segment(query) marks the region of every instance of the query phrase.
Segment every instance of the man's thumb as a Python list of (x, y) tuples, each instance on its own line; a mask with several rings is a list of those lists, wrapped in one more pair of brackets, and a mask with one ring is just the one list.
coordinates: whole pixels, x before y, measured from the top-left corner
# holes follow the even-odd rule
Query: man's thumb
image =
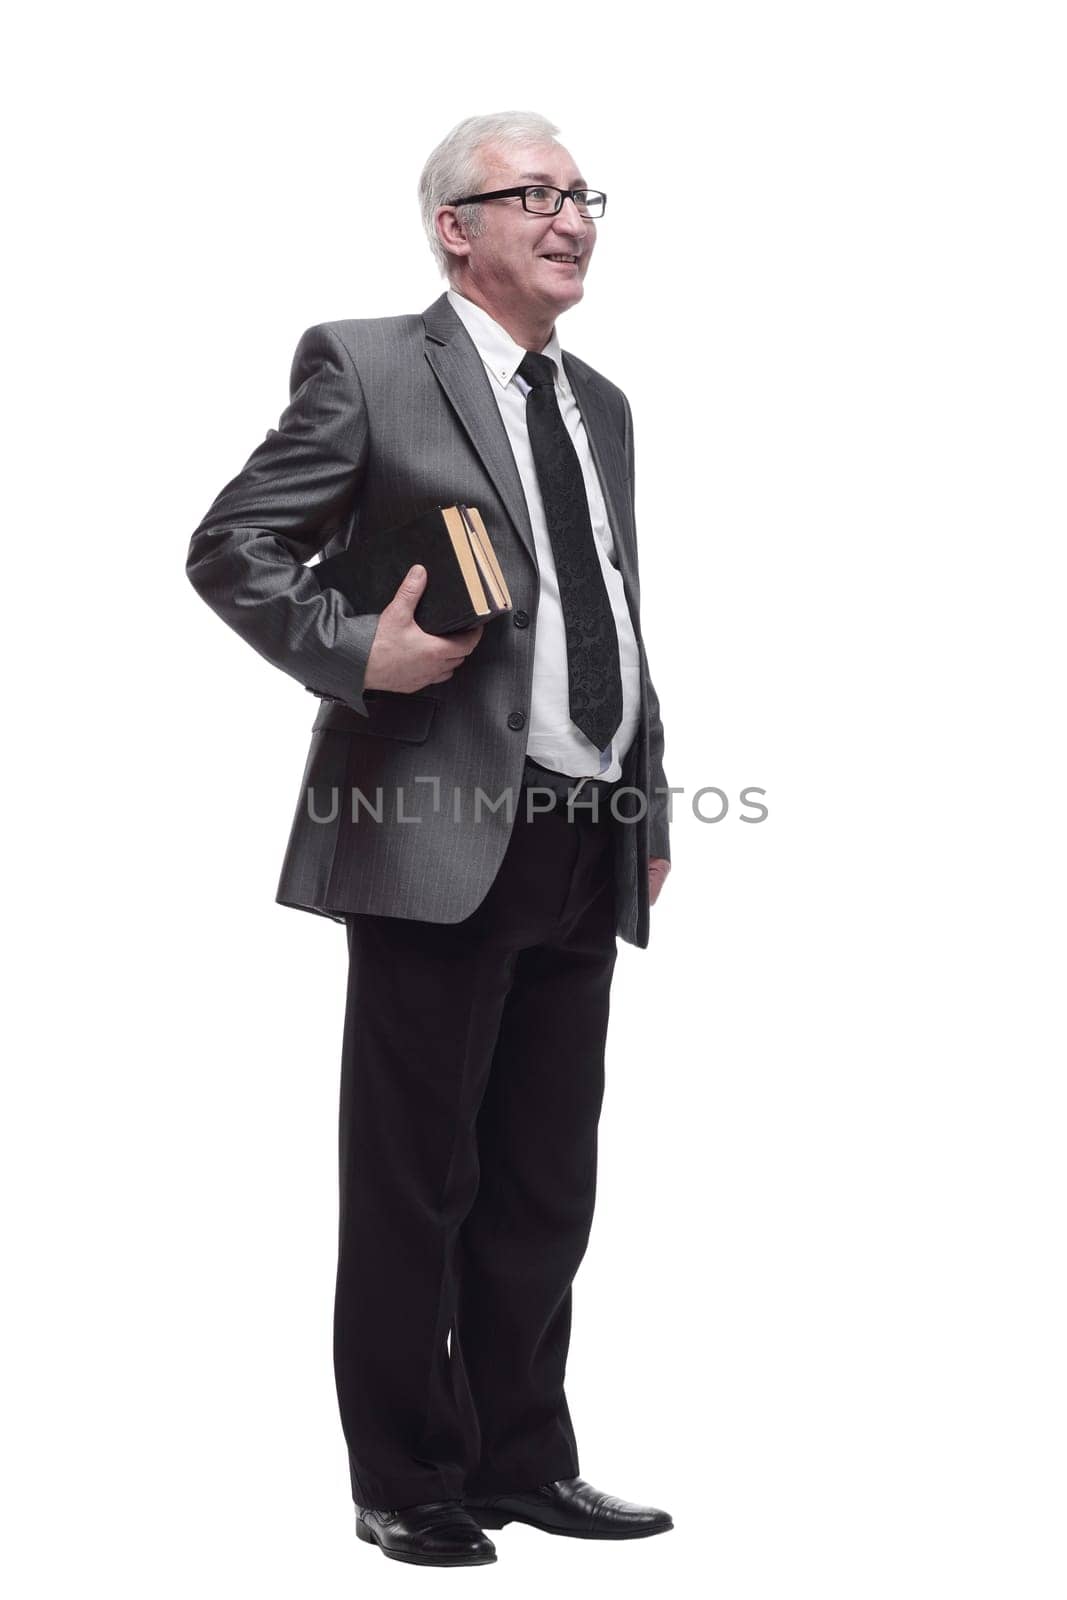
[(426, 578), (426, 569), (417, 563), (410, 568), (398, 588), (393, 603), (410, 618), (413, 614), (416, 606), (425, 586)]

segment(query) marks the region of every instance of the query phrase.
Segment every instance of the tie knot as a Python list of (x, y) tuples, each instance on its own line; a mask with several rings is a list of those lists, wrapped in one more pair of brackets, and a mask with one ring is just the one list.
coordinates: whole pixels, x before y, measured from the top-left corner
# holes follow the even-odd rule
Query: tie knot
[(552, 360), (543, 354), (532, 352), (527, 352), (520, 364), (517, 371), (532, 388), (553, 387), (555, 367)]

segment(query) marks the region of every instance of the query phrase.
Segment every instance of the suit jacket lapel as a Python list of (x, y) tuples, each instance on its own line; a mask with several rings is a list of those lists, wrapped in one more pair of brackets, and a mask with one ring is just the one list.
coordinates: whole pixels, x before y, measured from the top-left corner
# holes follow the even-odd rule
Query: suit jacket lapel
[[(525, 497), (507, 433), (481, 357), (463, 324), (443, 294), (424, 313), (427, 359), (500, 495), (510, 517), (536, 567), (537, 555)], [(635, 629), (638, 625), (636, 577), (632, 556), (633, 533), (630, 529), (626, 466), (622, 444), (606, 404), (596, 387), (563, 352), (564, 367), (578, 403), (601, 485)]]
[(536, 550), (525, 497), (508, 436), (481, 357), (463, 324), (450, 305), (445, 293), (423, 313), (426, 330), (426, 356), (485, 468), (492, 480), (536, 568)]

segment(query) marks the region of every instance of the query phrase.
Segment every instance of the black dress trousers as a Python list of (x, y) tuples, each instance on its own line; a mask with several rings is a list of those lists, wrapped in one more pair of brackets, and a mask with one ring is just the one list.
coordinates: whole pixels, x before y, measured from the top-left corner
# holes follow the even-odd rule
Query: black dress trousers
[(355, 1502), (383, 1509), (460, 1496), (522, 1490), (580, 1471), (564, 1388), (573, 1278), (587, 1246), (593, 1211), (610, 987), (617, 953), (611, 834), (620, 824), (601, 795), (598, 818), (577, 804), (527, 816), (526, 790), (520, 790), (512, 835), (498, 875), (480, 906), (461, 923), (441, 924), (370, 915), (348, 916), (349, 969), (340, 1093), (340, 1222), (334, 1332), (335, 1375)]

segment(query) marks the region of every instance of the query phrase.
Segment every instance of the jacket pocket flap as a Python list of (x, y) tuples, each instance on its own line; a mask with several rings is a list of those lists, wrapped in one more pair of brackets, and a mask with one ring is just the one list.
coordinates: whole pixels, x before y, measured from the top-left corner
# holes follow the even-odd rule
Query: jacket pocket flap
[(368, 710), (365, 716), (336, 701), (327, 701), (319, 708), (312, 731), (333, 731), (389, 738), (419, 744), (427, 738), (438, 703), (437, 699), (430, 696), (381, 690), (366, 690), (363, 697)]

